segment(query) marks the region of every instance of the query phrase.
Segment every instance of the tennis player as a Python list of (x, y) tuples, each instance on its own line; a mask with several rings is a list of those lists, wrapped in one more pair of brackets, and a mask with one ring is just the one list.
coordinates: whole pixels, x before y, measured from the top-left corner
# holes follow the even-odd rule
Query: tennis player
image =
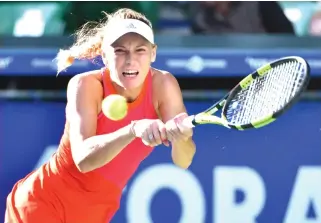
[[(162, 144), (168, 146), (171, 142), (173, 162), (180, 167), (189, 168), (195, 153), (195, 145), (192, 139), (192, 128), (184, 125), (181, 121), (187, 116), (178, 82), (170, 73), (152, 68), (151, 63), (156, 59), (156, 47), (151, 23), (144, 15), (129, 9), (121, 9), (107, 16), (107, 21), (90, 30), (85, 26), (78, 32), (76, 41), (70, 49), (60, 51), (57, 57), (59, 71), (63, 70), (70, 65), (74, 59), (91, 59), (101, 55), (107, 68), (77, 75), (69, 82), (67, 92), (66, 121), (65, 129), (57, 151), (48, 162), (15, 184), (12, 191), (7, 198), (6, 223), (109, 223), (119, 207), (122, 190), (139, 165), (152, 151), (155, 146)], [(128, 101), (129, 110), (127, 117), (120, 121), (111, 121), (101, 113), (101, 103), (104, 97), (115, 93), (125, 96)]]

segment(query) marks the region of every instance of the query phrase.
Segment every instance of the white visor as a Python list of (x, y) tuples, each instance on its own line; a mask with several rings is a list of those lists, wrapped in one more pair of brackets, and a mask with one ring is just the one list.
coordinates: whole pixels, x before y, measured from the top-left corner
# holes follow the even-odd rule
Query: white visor
[(107, 27), (106, 28), (106, 36), (104, 39), (108, 45), (114, 44), (113, 43), (122, 36), (128, 33), (136, 33), (142, 36), (146, 39), (151, 43), (154, 44), (154, 35), (152, 30), (148, 25), (141, 21), (134, 19), (111, 19), (108, 23)]

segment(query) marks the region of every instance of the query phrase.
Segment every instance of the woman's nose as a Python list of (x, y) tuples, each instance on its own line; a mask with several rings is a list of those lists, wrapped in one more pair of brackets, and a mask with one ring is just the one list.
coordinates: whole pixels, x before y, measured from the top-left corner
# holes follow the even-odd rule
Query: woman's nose
[(127, 52), (126, 59), (126, 64), (130, 65), (133, 61), (135, 58), (135, 57), (134, 53), (129, 52), (128, 54)]

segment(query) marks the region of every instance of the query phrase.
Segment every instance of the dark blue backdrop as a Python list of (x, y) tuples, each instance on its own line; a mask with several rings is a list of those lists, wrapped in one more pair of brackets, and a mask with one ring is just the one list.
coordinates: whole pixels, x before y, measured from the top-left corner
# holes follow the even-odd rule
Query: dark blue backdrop
[[(288, 223), (321, 222), (321, 124), (320, 120), (321, 108), (321, 102), (308, 102), (302, 101), (276, 122), (269, 126), (258, 130), (243, 132), (229, 130), (216, 126), (200, 126), (195, 131), (195, 139), (197, 146), (197, 153), (194, 161), (189, 171), (184, 171), (174, 167), (171, 163), (169, 149), (163, 146), (157, 147), (150, 157), (145, 160), (124, 192), (121, 208), (112, 223), (131, 222), (154, 223), (228, 223), (243, 222), (276, 223), (281, 222)], [(36, 166), (43, 154), (56, 146), (60, 139), (63, 130), (64, 120), (64, 104), (60, 103), (30, 102), (0, 102), (1, 144), (1, 167), (0, 171), (1, 201), (0, 212), (2, 217), (5, 205), (5, 197), (15, 182), (24, 176)], [(201, 110), (209, 106), (211, 102), (194, 102), (186, 101), (188, 112), (193, 113)]]
[[(191, 48), (185, 47), (181, 48), (175, 47), (169, 48), (165, 46), (158, 50), (157, 59), (153, 65), (155, 67), (170, 71), (177, 77), (191, 77), (208, 76), (212, 77), (223, 76), (243, 76), (252, 72), (261, 66), (273, 60), (288, 56), (301, 56), (309, 62), (312, 76), (321, 76), (321, 52), (319, 48), (309, 49), (300, 48), (290, 49), (269, 48), (263, 49), (255, 49), (251, 48), (243, 49), (221, 49), (208, 47), (206, 48)], [(55, 76), (57, 69), (55, 61), (53, 61), (57, 54), (58, 48), (38, 49), (40, 48), (22, 49), (0, 49), (0, 75), (9, 76), (15, 75), (28, 76)], [(103, 63), (98, 59), (93, 63), (85, 60), (77, 61), (61, 75), (74, 75), (82, 72), (101, 68)]]

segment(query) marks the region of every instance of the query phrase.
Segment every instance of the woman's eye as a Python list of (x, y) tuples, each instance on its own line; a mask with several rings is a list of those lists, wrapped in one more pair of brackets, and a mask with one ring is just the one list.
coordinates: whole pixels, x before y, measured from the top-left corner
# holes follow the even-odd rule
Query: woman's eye
[(137, 48), (137, 52), (145, 52), (146, 50), (142, 48), (138, 49)]
[(121, 49), (120, 49), (116, 49), (115, 52), (117, 53), (121, 53), (125, 51)]

